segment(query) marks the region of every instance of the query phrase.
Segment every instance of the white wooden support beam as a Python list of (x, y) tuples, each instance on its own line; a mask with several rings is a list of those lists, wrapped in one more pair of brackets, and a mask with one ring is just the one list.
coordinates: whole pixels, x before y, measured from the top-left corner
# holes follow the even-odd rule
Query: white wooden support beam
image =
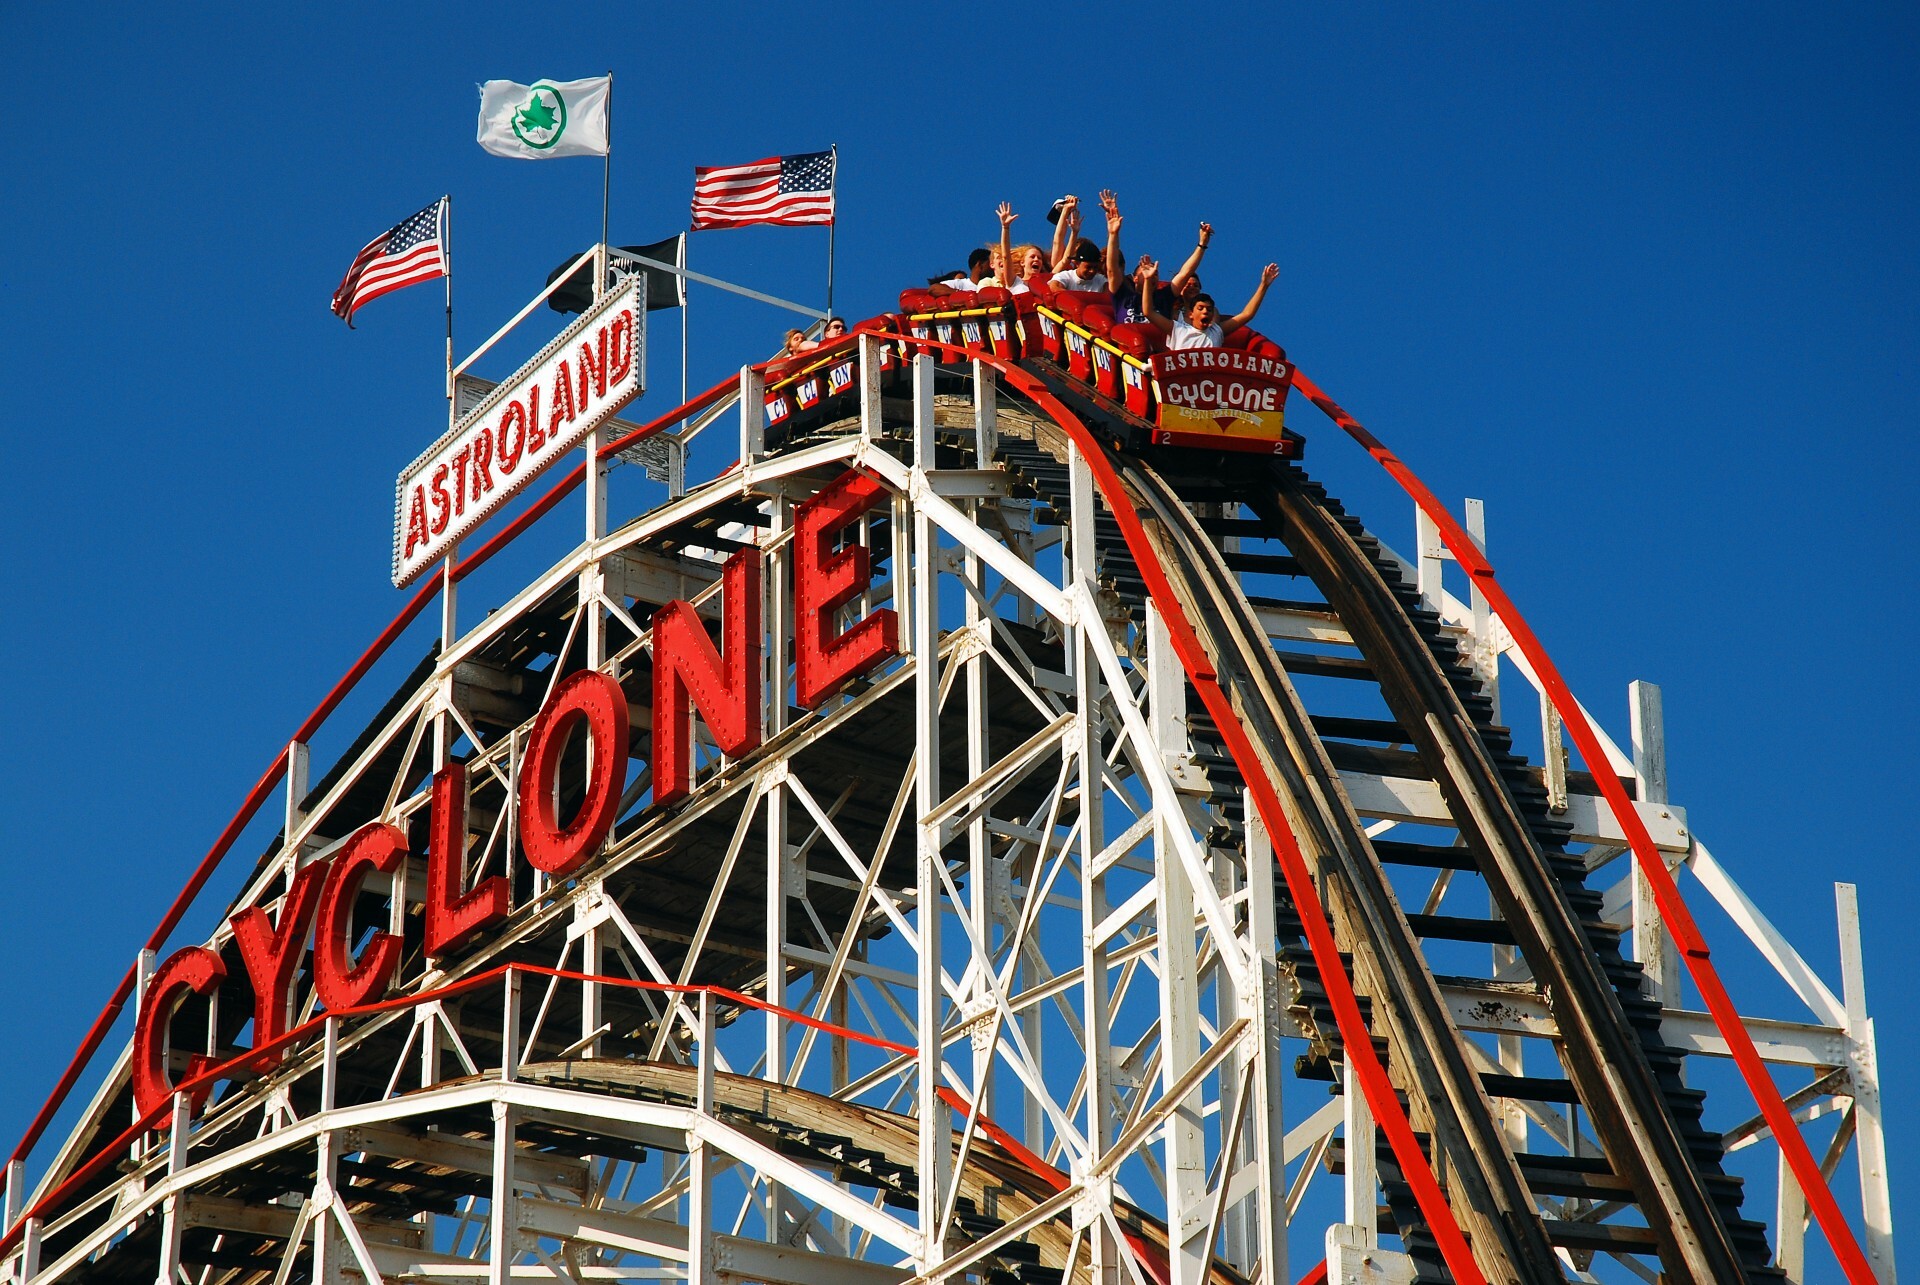
[(1169, 630), (1157, 605), (1149, 598), (1145, 612), (1149, 727), (1170, 775), (1182, 789), (1205, 789), (1205, 775), (1195, 764), (1187, 720), (1186, 679), (1184, 668), (1172, 647)]
[(489, 1214), (489, 1234), (488, 1285), (510, 1285), (512, 1264), (520, 1243), (519, 1219), (516, 1207), (517, 1200), (515, 1164), (517, 1145), (514, 1107), (508, 1102), (496, 1100), (491, 1106), (494, 1125), (493, 1149), (493, 1166)]
[(883, 436), (883, 413), (881, 393), (881, 382), (883, 358), (883, 340), (872, 334), (862, 334), (858, 339), (860, 386), (860, 428), (862, 437), (871, 442)]
[[(500, 1058), (499, 1079), (510, 1082), (517, 1078), (521, 1059), (522, 1039), (521, 1033), (523, 977), (517, 970), (509, 970), (502, 979), (501, 1053)], [(583, 1000), (583, 1009), (592, 1008), (595, 1020), (598, 1016), (597, 995), (596, 1002), (590, 1005)], [(592, 966), (582, 970), (590, 973), (598, 970), (597, 960)]]
[(28, 1218), (23, 1225), (21, 1243), (15, 1261), (17, 1274), (16, 1279), (24, 1285), (39, 1273), (44, 1225), (42, 1218)]
[[(182, 1241), (181, 1196), (175, 1192), (163, 1199), (160, 1243), (155, 1280), (156, 1285), (178, 1285)], [(192, 1119), (192, 1107), (185, 1094), (177, 1092), (170, 1099), (169, 1130), (167, 1145), (166, 1175), (170, 1178), (177, 1176), (187, 1165), (188, 1137)]]
[(1783, 1150), (1778, 1157), (1778, 1176), (1775, 1224), (1775, 1265), (1782, 1270), (1789, 1285), (1802, 1285), (1805, 1281), (1805, 1250), (1807, 1223), (1807, 1206), (1804, 1194)]
[[(1194, 928), (1195, 903), (1185, 864), (1165, 841), (1170, 824), (1186, 825), (1185, 818), (1156, 812), (1154, 856), (1160, 1002), (1159, 1017), (1163, 1093), (1171, 1094), (1180, 1078), (1200, 1057), (1198, 965)], [(1197, 1084), (1175, 1104), (1164, 1131), (1167, 1212), (1171, 1285), (1204, 1285), (1211, 1257), (1203, 1101)]]
[(1437, 524), (1417, 503), (1415, 509), (1416, 538), (1415, 542), (1417, 586), (1420, 595), (1433, 610), (1439, 611), (1443, 604), (1443, 564), (1450, 556), (1441, 540)]
[[(1492, 719), (1496, 724), (1501, 721), (1500, 694), (1498, 676), (1499, 647), (1494, 637), (1493, 620), (1490, 604), (1476, 579), (1470, 583), (1471, 626), (1473, 639), (1472, 656), (1474, 665), (1493, 704)], [(1463, 502), (1466, 530), (1484, 556), (1487, 549), (1484, 503), (1480, 499), (1468, 498)]]
[[(1632, 872), (1632, 920), (1635, 957), (1641, 964), (1646, 975), (1649, 994), (1667, 1008), (1680, 1003), (1680, 975), (1674, 943), (1660, 916), (1650, 881), (1635, 861)], [(1669, 801), (1661, 689), (1655, 684), (1637, 680), (1629, 685), (1631, 748), (1639, 803), (1665, 804)]]
[(1852, 1083), (1853, 1115), (1865, 1237), (1864, 1248), (1881, 1285), (1891, 1285), (1895, 1278), (1888, 1158), (1882, 1111), (1874, 1026), (1866, 1005), (1863, 955), (1856, 887), (1849, 883), (1835, 883), (1844, 1003), (1847, 1022), (1849, 1072)]
[[(938, 827), (926, 821), (941, 803), (939, 699), (940, 691), (938, 557), (938, 529), (924, 504), (913, 508), (910, 579), (913, 608), (910, 625), (914, 670), (917, 961), (916, 1024), (922, 1034), (916, 1056), (919, 1200), (921, 1243), (918, 1270), (925, 1275), (937, 1271), (944, 1256), (944, 1213), (952, 1163), (949, 1110), (937, 1093), (942, 1081), (942, 1044), (933, 1034), (943, 1029), (941, 844)], [(935, 440), (933, 396), (934, 362), (921, 353), (913, 358), (913, 469), (918, 476), (933, 465)]]
[(765, 378), (750, 366), (742, 366), (739, 375), (739, 417), (740, 427), (739, 460), (743, 467), (759, 459), (765, 453)]
[(607, 480), (611, 465), (600, 457), (600, 449), (605, 431), (604, 424), (587, 434), (583, 442), (585, 477), (585, 539), (590, 546), (602, 538), (607, 531)]
[(16, 1224), (26, 1205), (26, 1184), (25, 1165), (23, 1161), (16, 1159), (7, 1161), (4, 1173), (5, 1190), (4, 1202), (0, 1204), (0, 1231), (9, 1230)]
[[(688, 1240), (688, 1285), (715, 1285), (713, 1161), (712, 1150), (701, 1134), (689, 1137)], [(712, 993), (704, 991), (699, 994), (696, 1058), (696, 1108), (703, 1117), (711, 1115), (715, 1101), (716, 1023)]]
[(1269, 1283), (1290, 1281), (1287, 1250), (1286, 1132), (1283, 1105), (1284, 1070), (1281, 1049), (1282, 1034), (1293, 1026), (1285, 1017), (1276, 955), (1275, 864), (1271, 840), (1259, 818), (1250, 792), (1242, 792), (1247, 869), (1248, 929), (1256, 964), (1257, 991), (1252, 1003), (1242, 1005), (1255, 1023), (1253, 1094), (1251, 1127), (1257, 1175), (1254, 1216), (1261, 1281)]
[(972, 362), (974, 382), (975, 467), (982, 470), (989, 469), (997, 451), (997, 381), (993, 370), (978, 358)]
[(1343, 1118), (1345, 1151), (1344, 1202), (1344, 1221), (1364, 1233), (1368, 1245), (1377, 1245), (1378, 1227), (1377, 1200), (1376, 1125), (1350, 1058), (1343, 1059)]
[[(290, 845), (293, 837), (300, 832), (306, 819), (303, 803), (309, 792), (310, 748), (305, 742), (293, 741), (288, 744), (286, 755), (285, 806), (282, 834), (283, 845)], [(290, 890), (298, 869), (300, 852), (297, 847), (286, 846), (285, 851), (285, 884)]]
[[(1104, 848), (1104, 767), (1099, 731), (1095, 714), (1104, 697), (1098, 649), (1110, 649), (1111, 643), (1097, 614), (1085, 613), (1073, 626), (1068, 654), (1078, 719), (1071, 737), (1075, 779), (1079, 793), (1079, 830), (1083, 943), (1083, 1053), (1086, 1061), (1085, 1136), (1089, 1156), (1074, 1168), (1073, 1179), (1083, 1181), (1104, 1163), (1115, 1141), (1118, 1072), (1111, 1036), (1112, 997), (1107, 942), (1100, 929), (1112, 910), (1098, 858)], [(1069, 450), (1069, 509), (1063, 579), (1069, 592), (1096, 586), (1095, 512), (1098, 499), (1089, 465), (1076, 447)], [(1093, 1285), (1119, 1285), (1124, 1272), (1123, 1250), (1106, 1217), (1099, 1216), (1101, 1182), (1092, 1197), (1075, 1205), (1074, 1226), (1088, 1236)]]

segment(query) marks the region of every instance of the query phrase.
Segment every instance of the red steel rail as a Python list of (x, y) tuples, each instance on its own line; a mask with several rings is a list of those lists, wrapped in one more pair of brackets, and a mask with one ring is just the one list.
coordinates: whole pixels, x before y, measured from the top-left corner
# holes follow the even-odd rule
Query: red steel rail
[[(292, 742), (307, 742), (436, 596), (449, 576), (456, 583), (472, 573), (564, 499), (586, 476), (582, 463), (566, 474), (542, 497), (471, 554), (458, 560), (450, 571), (422, 586), (293, 734)], [(288, 756), (282, 752), (260, 778), (202, 860), (146, 942), (145, 950), (158, 951), (163, 947), (240, 836), (285, 777)], [(21, 1162), (31, 1153), (114, 1024), (135, 989), (138, 963), (128, 969), (81, 1043), (72, 1060), (9, 1158)], [(601, 447), (598, 458), (607, 459), (637, 442), (703, 410), (738, 385), (732, 377), (655, 420)]]
[(1826, 1238), (1849, 1281), (1857, 1285), (1877, 1280), (1868, 1262), (1711, 961), (1709, 949), (1672, 876), (1618, 777), (1610, 770), (1599, 737), (1545, 649), (1496, 578), (1493, 567), (1472, 537), (1404, 462), (1296, 368), (1294, 386), (1367, 451), (1434, 522), (1447, 549), (1471, 577), (1532, 667), (1626, 836), (1640, 870), (1647, 879), (1663, 921), (1685, 959), (1688, 972), (1714, 1020)]

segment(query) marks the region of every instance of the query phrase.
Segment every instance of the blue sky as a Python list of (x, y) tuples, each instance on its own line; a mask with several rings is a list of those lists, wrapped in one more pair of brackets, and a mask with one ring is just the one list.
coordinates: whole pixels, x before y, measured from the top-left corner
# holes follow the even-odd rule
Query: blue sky
[[(840, 145), (839, 312), (865, 317), (990, 235), (1003, 198), (1035, 233), (1053, 196), (1117, 189), (1129, 247), (1177, 261), (1202, 217), (1218, 228), (1206, 283), (1232, 309), (1270, 258), (1283, 270), (1258, 325), (1450, 501), (1485, 499), (1495, 565), (1580, 694), (1622, 739), (1628, 680), (1664, 686), (1673, 792), (1722, 862), (1837, 987), (1831, 883), (1859, 884), (1893, 1151), (1897, 1216), (1916, 1207), (1911, 1096), (1920, 1037), (1902, 985), (1920, 963), (1907, 921), (1916, 891), (1903, 814), (1916, 775), (1909, 591), (1920, 266), (1915, 66), (1920, 22), (1911, 6), (1510, 5), (1175, 8), (1171, 6), (826, 6), (312, 7), (8, 6), (0, 30), (13, 89), (0, 319), (9, 390), (1, 585), (13, 731), (0, 745), (3, 960), (16, 981), (0, 995), (0, 1132), (9, 1148), (172, 894), (292, 729), (401, 603), (387, 581), (393, 476), (441, 427), (442, 294), (434, 284), (372, 303), (351, 333), (326, 310), (334, 283), (362, 242), (445, 192), (453, 194), (457, 346), (482, 340), (599, 230), (599, 163), (501, 161), (473, 143), (477, 81), (614, 74), (613, 239), (648, 242), (684, 227), (693, 167)], [(825, 232), (756, 228), (696, 236), (693, 267), (805, 302), (824, 294)], [(696, 287), (691, 318), (695, 388), (774, 350), (786, 316)], [(1303, 405), (1311, 470), (1403, 550), (1411, 516), (1362, 457)], [(1782, 1013), (1781, 993), (1706, 915), (1738, 999)], [(664, 410), (677, 386), (677, 327), (657, 317), (648, 408)], [(504, 568), (499, 586), (560, 550), (569, 530)]]

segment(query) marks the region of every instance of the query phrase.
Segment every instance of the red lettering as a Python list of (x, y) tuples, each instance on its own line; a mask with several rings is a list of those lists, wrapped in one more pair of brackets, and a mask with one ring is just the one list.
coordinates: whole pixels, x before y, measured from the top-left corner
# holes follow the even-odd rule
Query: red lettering
[(569, 424), (575, 419), (576, 411), (574, 402), (571, 370), (563, 360), (557, 368), (552, 403), (547, 422), (547, 436), (556, 441), (561, 438), (560, 425), (564, 422)]
[(800, 506), (795, 517), (794, 570), (796, 699), (803, 708), (814, 709), (846, 681), (898, 652), (898, 621), (893, 609), (879, 609), (842, 633), (837, 628), (836, 613), (864, 590), (871, 580), (870, 552), (866, 547), (852, 543), (836, 554), (831, 548), (840, 532), (888, 495), (884, 487), (868, 476), (851, 469)]
[(452, 456), (452, 480), (454, 484), (454, 511), (456, 515), (464, 515), (468, 486), (467, 465), (473, 448), (470, 443)]
[(435, 512), (430, 528), (432, 534), (436, 536), (444, 532), (447, 526), (450, 503), (446, 488), (448, 473), (447, 466), (443, 464), (436, 467), (430, 478), (429, 491)]
[[(519, 777), (519, 829), (528, 863), (557, 877), (571, 874), (599, 851), (616, 818), (627, 771), (629, 732), (628, 702), (617, 682), (605, 674), (583, 670), (564, 679), (536, 721), (528, 742)], [(586, 792), (572, 821), (563, 827), (558, 823), (556, 793), (561, 755), (574, 725), (585, 722), (590, 756)]]
[(587, 399), (587, 385), (591, 376), (594, 397), (605, 397), (607, 388), (608, 358), (608, 327), (603, 325), (597, 333), (597, 357), (594, 345), (583, 342), (579, 350), (578, 361), (581, 382), (580, 400), (584, 406)]
[(429, 540), (425, 507), (425, 495), (424, 488), (416, 484), (412, 489), (408, 507), (406, 528), (405, 557), (410, 558), (417, 547)]
[(530, 453), (537, 453), (544, 447), (547, 435), (541, 421), (540, 406), (540, 388), (537, 382), (530, 386), (528, 394), (528, 415), (527, 448)]
[(436, 772), (432, 782), (429, 853), (424, 936), (427, 956), (442, 957), (474, 932), (504, 919), (510, 906), (507, 880), (496, 874), (465, 893), (467, 838), (465, 775), (464, 764), (452, 763)]
[(483, 430), (473, 442), (473, 486), (476, 503), (494, 488), (490, 466), (493, 442), (491, 436)]
[[(254, 1047), (262, 1050), (285, 1034), (288, 1025), (291, 984), (327, 871), (327, 866), (315, 862), (299, 871), (283, 901), (276, 926), (262, 907), (254, 906), (241, 911), (229, 920), (255, 995)], [(276, 1050), (253, 1063), (261, 1071), (278, 1065), (282, 1054)]]
[[(204, 947), (190, 946), (173, 953), (160, 967), (146, 985), (136, 1022), (129, 1066), (136, 1111), (143, 1117), (163, 1106), (175, 1090), (165, 1064), (167, 1035), (177, 1004), (189, 993), (205, 996), (215, 992), (225, 977), (225, 969), (217, 953)], [(195, 1054), (189, 1060), (188, 1079), (195, 1077), (215, 1061), (205, 1054)], [(192, 1099), (195, 1109), (203, 1104), (212, 1084), (196, 1089)]]
[(518, 401), (510, 401), (503, 412), (496, 431), (495, 459), (503, 475), (511, 474), (517, 466), (526, 444), (527, 414), (524, 406)]
[(655, 804), (667, 804), (685, 797), (692, 791), (692, 709), (697, 709), (723, 751), (738, 757), (761, 743), (761, 562), (758, 548), (740, 550), (726, 562), (723, 572), (723, 649), (717, 653), (693, 606), (683, 601), (670, 602), (653, 616), (653, 740)]
[(402, 941), (386, 930), (374, 933), (356, 963), (353, 958), (352, 913), (368, 872), (394, 873), (399, 868), (408, 848), (405, 834), (394, 826), (373, 821), (354, 833), (333, 865), (322, 894), (315, 925), (313, 966), (316, 993), (327, 1011), (336, 1013), (382, 998), (401, 959)]
[(623, 310), (613, 318), (610, 329), (610, 342), (611, 350), (608, 377), (610, 383), (617, 384), (624, 382), (632, 372), (636, 333), (634, 315), (630, 310)]

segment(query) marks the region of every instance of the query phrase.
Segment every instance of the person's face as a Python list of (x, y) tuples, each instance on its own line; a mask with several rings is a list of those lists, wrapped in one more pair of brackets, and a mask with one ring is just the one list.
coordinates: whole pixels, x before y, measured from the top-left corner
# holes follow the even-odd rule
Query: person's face
[(845, 335), (846, 331), (845, 323), (839, 320), (835, 320), (828, 323), (823, 332), (823, 338), (829, 340), (836, 339)]
[(1184, 300), (1189, 300), (1201, 293), (1202, 289), (1200, 278), (1196, 274), (1186, 279), (1181, 288), (1180, 297)]
[(1083, 280), (1099, 272), (1098, 256), (1090, 253), (1084, 253), (1075, 257), (1073, 265), (1074, 269)]
[(977, 283), (995, 271), (995, 265), (991, 256), (982, 260), (973, 266), (970, 271), (970, 278)]
[(804, 342), (804, 335), (796, 330), (788, 334), (786, 340), (786, 352), (792, 354), (800, 351)]
[(1044, 258), (1039, 248), (1029, 248), (1024, 254), (1021, 268), (1024, 275), (1029, 275), (1043, 271), (1045, 264)]
[(1213, 304), (1206, 300), (1198, 300), (1189, 307), (1189, 324), (1198, 329), (1204, 329), (1216, 320), (1216, 312)]

